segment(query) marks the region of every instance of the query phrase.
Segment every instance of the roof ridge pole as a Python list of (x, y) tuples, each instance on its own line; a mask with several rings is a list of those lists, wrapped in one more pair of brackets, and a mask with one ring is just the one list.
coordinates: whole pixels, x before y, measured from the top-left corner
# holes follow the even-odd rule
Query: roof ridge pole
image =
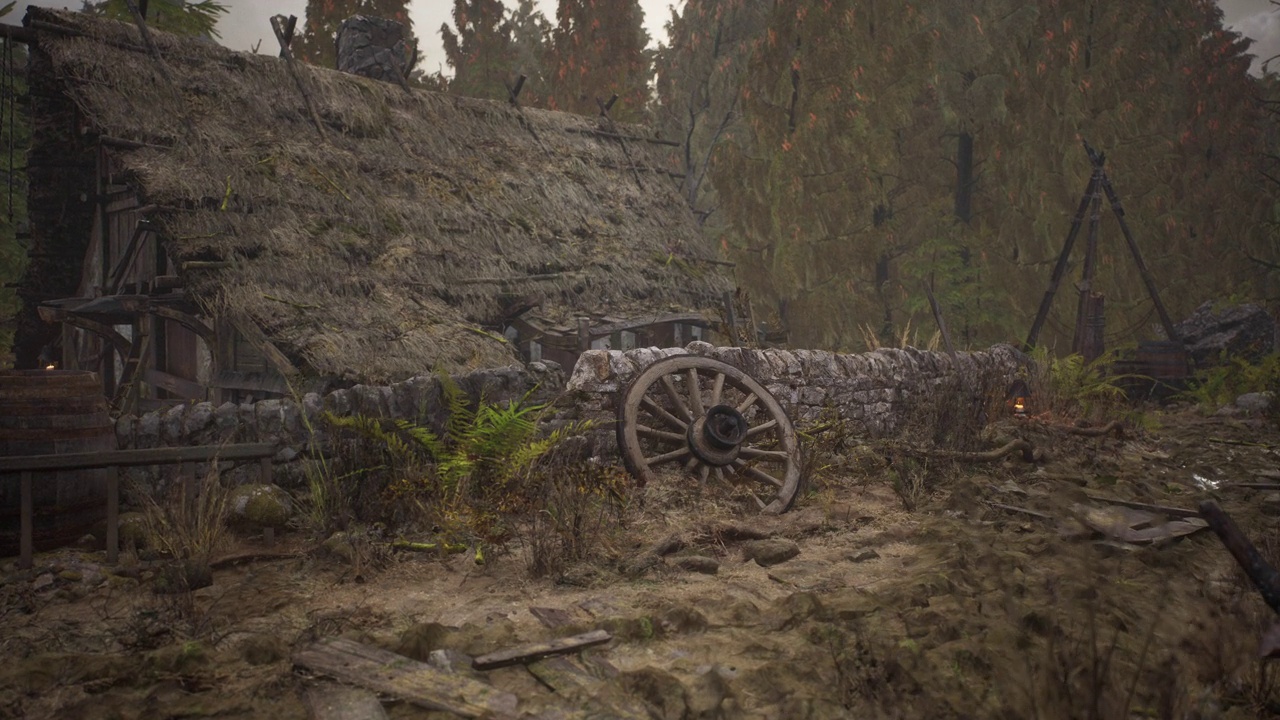
[(597, 97), (596, 101), (600, 111), (600, 116), (604, 121), (609, 131), (616, 135), (620, 146), (633, 174), (638, 186), (641, 190), (645, 189), (634, 161), (624, 141), (615, 121), (611, 117), (609, 113), (618, 98), (618, 94), (613, 94), (608, 101), (604, 101)]
[(287, 66), (297, 85), (309, 114), (322, 140), (327, 140), (323, 126), (300, 74), (297, 70), (295, 61), (290, 48), (291, 38), (287, 39), (284, 27), (284, 22), (296, 23), (296, 16), (291, 16), (287, 21), (284, 15), (275, 15), (270, 18), (270, 23), (277, 39), (281, 46), (281, 54), (286, 61)]
[(160, 72), (174, 94), (179, 104), (182, 122), (189, 136), (194, 137), (195, 131), (189, 115), (186, 110), (185, 102), (176, 82), (171, 74), (151, 36), (145, 21), (134, 0), (124, 0), (134, 19), (142, 39)]

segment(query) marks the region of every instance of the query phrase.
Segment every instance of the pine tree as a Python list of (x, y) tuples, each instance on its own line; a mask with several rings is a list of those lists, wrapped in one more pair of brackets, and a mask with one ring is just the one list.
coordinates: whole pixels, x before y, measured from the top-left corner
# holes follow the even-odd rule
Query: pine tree
[(408, 0), (308, 0), (304, 27), (292, 45), (295, 55), (311, 64), (328, 68), (336, 68), (336, 35), (343, 21), (354, 15), (367, 15), (396, 21), (404, 25), (407, 32), (412, 36), (412, 26), (408, 11)]
[(647, 48), (649, 37), (643, 26), (643, 12), (636, 0), (560, 0), (557, 12), (557, 23), (552, 32), (551, 60), (548, 65), (552, 72), (547, 102), (549, 108), (589, 115), (599, 114), (599, 102), (608, 102), (614, 94), (618, 97), (610, 113), (614, 120), (636, 123), (646, 117), (652, 58)]
[(512, 63), (511, 76), (525, 75), (527, 79), (519, 97), (520, 104), (528, 106), (544, 107), (550, 84), (550, 74), (548, 67), (552, 29), (549, 21), (536, 7), (534, 0), (520, 0), (510, 15)]
[(687, 0), (681, 12), (674, 11), (667, 25), (668, 43), (659, 49), (655, 61), (658, 104), (657, 125), (661, 136), (683, 143), (677, 161), (684, 175), (683, 191), (689, 204), (704, 223), (711, 218), (714, 227), (718, 227), (716, 213), (718, 201), (708, 175), (713, 156), (725, 139), (741, 128), (740, 95), (748, 61), (767, 25), (770, 3), (766, 0)]
[(452, 16), (457, 32), (445, 24), (440, 28), (447, 60), (455, 73), (449, 85), (450, 92), (466, 96), (493, 99), (504, 99), (508, 96), (503, 82), (509, 82), (510, 67), (512, 63), (512, 24), (506, 17), (506, 11), (501, 0), (455, 0)]

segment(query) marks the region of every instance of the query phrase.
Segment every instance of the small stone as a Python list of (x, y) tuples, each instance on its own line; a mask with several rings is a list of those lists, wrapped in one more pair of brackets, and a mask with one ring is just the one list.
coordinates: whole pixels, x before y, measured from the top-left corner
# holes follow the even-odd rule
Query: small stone
[(266, 634), (255, 634), (246, 639), (241, 647), (242, 656), (248, 664), (256, 666), (274, 663), (286, 657), (288, 648), (281, 638)]
[(355, 559), (355, 549), (349, 534), (343, 531), (339, 531), (334, 533), (322, 543), (322, 548), (329, 553), (349, 563), (353, 563)]
[(712, 558), (704, 556), (688, 556), (680, 558), (676, 561), (676, 565), (681, 568), (688, 571), (711, 575), (716, 574), (720, 566), (719, 562)]
[(237, 487), (231, 492), (230, 505), (231, 521), (236, 524), (246, 524), (258, 527), (283, 527), (293, 515), (293, 500), (287, 491), (274, 484), (249, 483)]
[(1274, 401), (1274, 394), (1267, 392), (1245, 393), (1236, 398), (1234, 405), (1243, 411), (1253, 413), (1265, 412), (1271, 407)]
[(874, 550), (866, 550), (851, 558), (851, 562), (858, 563), (869, 561), (880, 557), (879, 553)]
[(54, 576), (50, 573), (44, 573), (37, 577), (32, 583), (32, 590), (38, 591), (50, 586), (54, 583)]
[(799, 555), (800, 549), (796, 542), (783, 538), (771, 538), (744, 543), (743, 548), (744, 559), (748, 561), (755, 560), (757, 564), (763, 567), (768, 567), (785, 562)]
[(83, 574), (77, 571), (68, 569), (69, 570), (64, 570), (58, 573), (58, 578), (72, 582), (80, 582), (83, 578)]

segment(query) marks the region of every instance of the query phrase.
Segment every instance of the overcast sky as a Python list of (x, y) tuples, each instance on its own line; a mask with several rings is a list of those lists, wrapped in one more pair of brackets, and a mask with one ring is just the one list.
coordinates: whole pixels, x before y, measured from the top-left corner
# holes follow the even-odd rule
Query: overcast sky
[[(261, 51), (277, 53), (268, 18), (275, 14), (305, 16), (306, 0), (221, 0), (231, 10), (218, 24), (222, 44), (234, 49), (249, 50), (261, 41)], [(1252, 49), (1259, 62), (1280, 53), (1280, 18), (1269, 0), (1219, 0), (1229, 26), (1256, 41)], [(420, 67), (428, 73), (442, 68), (447, 72), (438, 31), (442, 23), (449, 22), (453, 0), (410, 0), (410, 12), (416, 35), (420, 38), (423, 57)], [(663, 27), (670, 16), (670, 5), (680, 4), (681, 0), (639, 0), (645, 12), (645, 24), (655, 43), (664, 39)], [(34, 2), (19, 2), (17, 9), (2, 20), (11, 23), (20, 22), (27, 5), (79, 8), (81, 1), (38, 1)], [(541, 10), (550, 18), (554, 18), (556, 0), (538, 0)]]

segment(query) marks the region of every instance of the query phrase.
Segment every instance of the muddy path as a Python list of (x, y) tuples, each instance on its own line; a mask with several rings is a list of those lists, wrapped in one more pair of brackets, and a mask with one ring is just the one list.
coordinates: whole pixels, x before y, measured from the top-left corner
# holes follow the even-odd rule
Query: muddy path
[[(1208, 416), (1189, 411), (1148, 414), (1140, 428), (1088, 438), (1033, 420), (1000, 429), (1041, 447), (1046, 461), (958, 465), (940, 460), (915, 464), (909, 474), (865, 447), (831, 459), (792, 513), (771, 519), (746, 513), (731, 499), (653, 486), (598, 562), (573, 568), (555, 580), (530, 578), (519, 550), (477, 566), (470, 557), (404, 553), (354, 565), (297, 535), (287, 535), (274, 554), (219, 566), (212, 586), (181, 595), (153, 595), (147, 566), (104, 567), (101, 554), (68, 550), (40, 555), (35, 570), (18, 573), (7, 563), (0, 588), (0, 716), (18, 718), (309, 717), (304, 694), (325, 680), (292, 665), (295, 650), (318, 639), (341, 636), (480, 679), (520, 697), (523, 715), (552, 717), (556, 707), (593, 708), (596, 717), (716, 718), (971, 717), (1252, 717), (1276, 715), (1280, 701), (1271, 670), (1256, 660), (1258, 636), (1272, 618), (1212, 533), (1201, 531), (1152, 543), (1126, 542), (1102, 526), (1161, 527), (1166, 518), (1139, 518), (1098, 497), (1194, 509), (1201, 499), (1216, 498), (1267, 553), (1280, 551), (1280, 490), (1236, 488), (1280, 472), (1280, 430), (1261, 418)], [(556, 664), (473, 672), (468, 657), (599, 628), (610, 631), (613, 641)], [(445, 717), (384, 695), (390, 717)], [(248, 537), (235, 552), (261, 552), (260, 540)], [(579, 679), (560, 683), (555, 668)]]

